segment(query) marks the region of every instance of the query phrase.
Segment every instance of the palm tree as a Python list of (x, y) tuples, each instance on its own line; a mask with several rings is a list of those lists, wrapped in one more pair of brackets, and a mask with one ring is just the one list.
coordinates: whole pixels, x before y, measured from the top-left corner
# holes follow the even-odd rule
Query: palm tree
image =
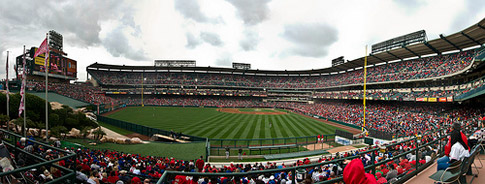
[(86, 139), (87, 135), (88, 135), (88, 131), (92, 129), (91, 127), (87, 126), (83, 128), (80, 133), (81, 133), (81, 134), (83, 138), (83, 140)]
[(97, 142), (102, 139), (105, 134), (106, 136), (106, 134), (102, 129), (100, 125), (93, 133), (95, 135), (95, 139)]

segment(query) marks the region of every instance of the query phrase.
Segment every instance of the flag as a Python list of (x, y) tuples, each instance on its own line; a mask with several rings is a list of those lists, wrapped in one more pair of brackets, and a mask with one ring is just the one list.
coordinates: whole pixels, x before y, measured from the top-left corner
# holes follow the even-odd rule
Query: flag
[(22, 113), (25, 109), (25, 91), (26, 79), (26, 64), (25, 55), (26, 55), (25, 51), (25, 47), (24, 46), (23, 63), (23, 67), (22, 80), (22, 84), (20, 93), (21, 97), (21, 101), (19, 107), (19, 116), (20, 118)]
[(45, 52), (45, 59), (44, 68), (47, 74), (48, 68), (47, 64), (48, 66), (49, 49), (48, 45), (47, 36), (46, 38), (41, 44), (37, 50), (34, 55), (34, 58), (41, 54), (44, 54)]
[(37, 50), (34, 55), (34, 58), (41, 54), (46, 53), (48, 53), (48, 51), (47, 38), (41, 43), (41, 44)]

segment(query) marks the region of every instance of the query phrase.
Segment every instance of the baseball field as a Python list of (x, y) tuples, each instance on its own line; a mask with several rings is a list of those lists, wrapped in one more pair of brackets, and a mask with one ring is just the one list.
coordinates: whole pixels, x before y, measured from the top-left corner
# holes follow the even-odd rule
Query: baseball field
[(286, 137), (290, 137), (311, 136), (325, 134), (334, 134), (336, 127), (315, 119), (291, 112), (278, 109), (259, 109), (255, 108), (229, 109), (189, 107), (160, 107), (146, 106), (144, 107), (130, 107), (108, 114), (108, 117), (151, 127), (176, 132), (181, 132), (184, 134), (212, 138), (235, 139), (281, 138)]

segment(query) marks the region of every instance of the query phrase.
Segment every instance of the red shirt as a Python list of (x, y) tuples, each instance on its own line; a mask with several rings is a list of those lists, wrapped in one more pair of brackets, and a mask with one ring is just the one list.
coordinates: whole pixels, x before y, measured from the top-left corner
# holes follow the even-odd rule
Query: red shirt
[(85, 172), (90, 172), (90, 166), (86, 164), (82, 164), (82, 170), (87, 171)]
[(390, 171), (386, 168), (380, 170), (384, 173), (382, 174), (385, 175)]
[[(451, 144), (451, 139), (449, 139), (447, 145), (445, 147), (445, 155), (448, 156), (449, 156), (449, 154), (451, 150), (452, 145)], [(467, 146), (469, 151), (470, 151), (470, 147), (469, 147), (466, 135), (465, 136), (463, 132), (460, 132), (461, 134), (462, 139)]]
[(201, 172), (204, 166), (204, 161), (202, 159), (198, 159), (196, 162), (196, 167), (198, 168), (199, 172)]
[(175, 179), (172, 184), (188, 184), (187, 179), (186, 181), (186, 176), (181, 175), (177, 175), (175, 178)]
[(117, 176), (109, 176), (108, 178), (108, 182), (111, 183), (117, 183), (115, 182), (119, 180), (119, 177)]

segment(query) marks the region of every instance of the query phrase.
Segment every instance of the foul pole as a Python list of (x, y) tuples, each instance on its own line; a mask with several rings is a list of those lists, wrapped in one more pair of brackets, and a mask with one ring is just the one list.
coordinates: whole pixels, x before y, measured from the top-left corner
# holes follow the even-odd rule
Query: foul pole
[(142, 72), (142, 77), (141, 81), (142, 79), (141, 88), (141, 106), (144, 107), (144, 102), (143, 98), (144, 92), (143, 88), (144, 84), (144, 76)]
[(365, 47), (365, 51), (364, 68), (364, 81), (363, 98), (363, 107), (364, 105), (363, 112), (363, 122), (362, 131), (364, 131), (364, 129), (366, 122), (366, 78), (367, 72), (366, 74), (367, 62), (367, 44)]

